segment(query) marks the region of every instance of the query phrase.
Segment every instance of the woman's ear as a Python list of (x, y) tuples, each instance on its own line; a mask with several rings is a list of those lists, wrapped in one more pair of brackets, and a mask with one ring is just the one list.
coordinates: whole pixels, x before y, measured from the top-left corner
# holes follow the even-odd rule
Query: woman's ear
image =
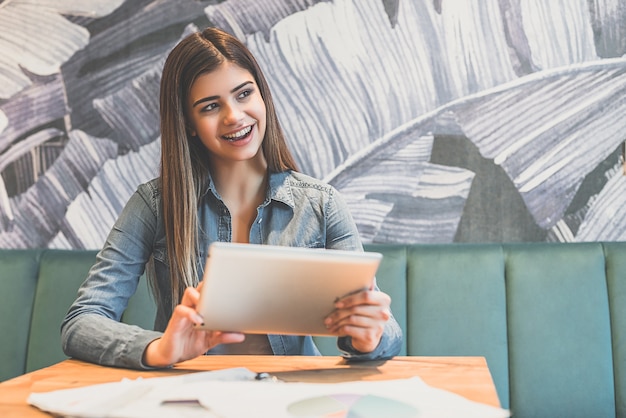
[(186, 131), (188, 136), (193, 137), (197, 137), (197, 131), (191, 127), (190, 126), (186, 126)]

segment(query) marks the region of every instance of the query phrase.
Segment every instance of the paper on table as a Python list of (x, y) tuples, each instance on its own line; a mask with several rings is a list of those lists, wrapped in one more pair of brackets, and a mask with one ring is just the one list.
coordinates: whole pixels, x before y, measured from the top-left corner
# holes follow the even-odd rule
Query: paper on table
[[(288, 413), (290, 405), (301, 401), (318, 397), (335, 397), (339, 395), (373, 395), (379, 398), (396, 401), (413, 406), (416, 413), (412, 415), (403, 415), (403, 417), (436, 418), (452, 418), (456, 417), (471, 418), (502, 418), (511, 416), (508, 411), (468, 400), (458, 395), (432, 387), (424, 383), (420, 378), (415, 377), (408, 379), (377, 381), (365, 381), (321, 384), (317, 383), (295, 383), (261, 384), (254, 382), (209, 382), (192, 384), (191, 392), (198, 393), (200, 403), (220, 417), (248, 417), (252, 416), (285, 417), (294, 417)], [(382, 416), (372, 413), (364, 415), (343, 415), (374, 417)], [(330, 417), (331, 412), (325, 414), (309, 415), (305, 416)], [(341, 415), (331, 415), (337, 418)], [(384, 416), (395, 416), (389, 414)]]
[[(380, 381), (365, 381), (338, 383), (275, 383), (253, 381), (256, 374), (245, 369), (230, 369), (218, 372), (206, 372), (171, 378), (155, 378), (98, 385), (83, 388), (44, 393), (33, 393), (29, 398), (29, 403), (49, 412), (78, 417), (153, 418), (177, 416), (190, 417), (242, 417), (257, 416), (290, 417), (290, 407), (300, 402), (321, 397), (351, 396), (355, 397), (373, 395), (378, 399), (400, 402), (413, 407), (416, 417), (424, 418), (451, 417), (462, 417), (501, 418), (510, 416), (509, 411), (474, 402), (452, 393), (431, 387), (418, 378)], [(195, 407), (185, 403), (171, 403), (164, 405), (164, 401), (176, 400), (198, 401)], [(313, 416), (324, 417), (323, 412)]]
[[(193, 373), (180, 376), (131, 380), (93, 385), (72, 389), (66, 389), (42, 393), (31, 393), (26, 402), (44, 411), (63, 416), (90, 418), (121, 417), (171, 417), (174, 407), (178, 406), (181, 411), (192, 410), (184, 403), (161, 406), (163, 400), (177, 401), (192, 399), (194, 395), (189, 393), (186, 388), (195, 382), (213, 381), (226, 381), (230, 380), (243, 381), (255, 379), (256, 373), (244, 368), (233, 368), (224, 370)], [(145, 399), (154, 400), (152, 407), (143, 411), (135, 406), (143, 403)], [(130, 411), (129, 416), (119, 411)], [(204, 414), (199, 416), (208, 417), (205, 409)], [(192, 417), (194, 415), (179, 415)], [(161, 399), (155, 398), (161, 395)]]

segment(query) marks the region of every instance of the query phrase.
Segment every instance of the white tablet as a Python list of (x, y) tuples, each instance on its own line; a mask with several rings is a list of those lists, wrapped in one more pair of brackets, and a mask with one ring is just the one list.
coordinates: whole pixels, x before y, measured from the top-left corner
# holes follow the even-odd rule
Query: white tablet
[(261, 334), (330, 335), (323, 322), (326, 316), (333, 311), (335, 301), (343, 296), (371, 286), (382, 257), (381, 253), (287, 247), (277, 246), (215, 242), (210, 247), (203, 278), (204, 282), (197, 311), (203, 316), (204, 322), (201, 328), (214, 330)]

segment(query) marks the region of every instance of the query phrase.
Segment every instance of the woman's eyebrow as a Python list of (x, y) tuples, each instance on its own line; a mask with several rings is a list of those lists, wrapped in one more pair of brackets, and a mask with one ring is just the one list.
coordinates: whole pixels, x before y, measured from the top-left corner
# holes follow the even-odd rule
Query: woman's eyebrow
[[(202, 98), (198, 100), (193, 103), (192, 107), (194, 107), (199, 104), (206, 102), (215, 100), (219, 99), (220, 96), (207, 96), (209, 97)], [(254, 83), (251, 81), (247, 81), (237, 86), (230, 91), (230, 93), (233, 93), (245, 86)]]

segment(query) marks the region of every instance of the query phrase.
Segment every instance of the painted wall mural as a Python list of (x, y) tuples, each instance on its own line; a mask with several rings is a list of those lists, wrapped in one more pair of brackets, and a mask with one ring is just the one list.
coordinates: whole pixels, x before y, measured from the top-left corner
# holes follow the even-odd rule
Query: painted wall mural
[(626, 0), (89, 0), (1, 0), (0, 5), (0, 248), (100, 248), (118, 213), (137, 186), (157, 175), (159, 162), (158, 101), (160, 70), (170, 48), (189, 32), (216, 25), (236, 35), (250, 47), (267, 74), (282, 123), (302, 171), (332, 183), (346, 196), (364, 242), (402, 243), (585, 241), (626, 240), (626, 177), (623, 165), (626, 131)]

